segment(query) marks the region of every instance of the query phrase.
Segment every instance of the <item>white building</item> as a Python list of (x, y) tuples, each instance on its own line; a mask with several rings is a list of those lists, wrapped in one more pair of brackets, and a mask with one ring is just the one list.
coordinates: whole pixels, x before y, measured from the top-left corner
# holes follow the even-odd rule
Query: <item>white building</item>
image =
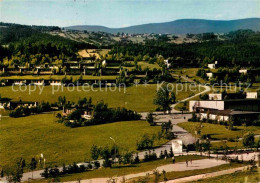
[(206, 74), (209, 79), (213, 78), (213, 73), (206, 73)]
[(211, 69), (215, 69), (216, 68), (216, 64), (208, 64), (208, 68)]
[(258, 98), (258, 93), (256, 92), (247, 92), (246, 94), (246, 98), (249, 99), (254, 99)]
[(209, 95), (209, 100), (222, 100), (223, 99), (223, 95), (220, 93), (212, 93), (210, 94)]
[(169, 60), (164, 60), (164, 62), (168, 69), (171, 65), (171, 63), (169, 63)]
[(241, 69), (240, 68), (239, 73), (243, 74), (247, 74), (248, 70), (246, 69)]
[(205, 109), (201, 109), (199, 115), (200, 120), (207, 120), (207, 119), (219, 122), (222, 121), (228, 121), (232, 119), (237, 119), (241, 118), (246, 119), (256, 118), (259, 114), (260, 116), (260, 112), (242, 111), (238, 111), (230, 109), (224, 110), (217, 110)]

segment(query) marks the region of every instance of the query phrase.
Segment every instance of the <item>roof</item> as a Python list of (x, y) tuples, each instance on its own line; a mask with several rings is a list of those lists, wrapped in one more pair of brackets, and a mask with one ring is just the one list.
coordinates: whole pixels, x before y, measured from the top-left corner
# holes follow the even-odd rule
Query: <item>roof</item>
[(232, 109), (222, 110), (212, 109), (206, 108), (202, 108), (200, 109), (204, 109), (206, 110), (199, 112), (202, 113), (206, 113), (218, 115), (228, 116), (232, 115), (230, 116), (235, 115), (244, 115), (259, 114), (260, 116), (260, 112), (246, 111), (237, 111)]
[[(260, 98), (254, 99), (248, 98), (244, 98), (246, 99), (231, 99), (217, 100), (208, 100), (210, 99), (206, 100), (197, 100), (198, 101), (208, 101), (212, 102), (216, 101), (214, 102), (219, 101), (224, 101), (225, 102), (230, 101), (234, 102), (232, 101), (236, 102), (240, 101), (244, 102), (249, 101), (260, 101)], [(195, 101), (196, 101), (196, 100), (192, 100)]]

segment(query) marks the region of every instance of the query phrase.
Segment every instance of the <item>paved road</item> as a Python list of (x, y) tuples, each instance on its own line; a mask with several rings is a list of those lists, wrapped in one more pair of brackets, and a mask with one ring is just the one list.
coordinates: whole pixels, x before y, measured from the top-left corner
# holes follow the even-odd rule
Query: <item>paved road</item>
[[(157, 169), (159, 172), (160, 173), (164, 170), (167, 172), (173, 172), (192, 170), (202, 169), (209, 168), (216, 166), (222, 165), (228, 163), (226, 161), (211, 159), (205, 159), (201, 160), (194, 160), (187, 168), (186, 163), (187, 162), (181, 162), (173, 164), (164, 165), (159, 167), (157, 167)], [(122, 181), (123, 177), (127, 180), (129, 179), (141, 177), (145, 176), (148, 174), (153, 174), (153, 171), (147, 171), (145, 172), (138, 173), (134, 174), (131, 174), (123, 176), (115, 177), (114, 178), (118, 183)], [(81, 180), (81, 183), (106, 183), (112, 178), (95, 178), (93, 179)], [(77, 181), (71, 181), (73, 182), (68, 182), (71, 183), (77, 183)]]
[[(225, 170), (224, 170), (216, 172), (209, 173), (197, 175), (181, 178), (168, 181), (166, 182), (169, 183), (185, 183), (193, 181), (197, 181), (201, 179), (205, 179), (219, 176), (223, 175), (230, 174), (237, 172), (243, 171), (243, 170), (247, 169), (248, 166), (243, 166), (245, 167), (241, 167)], [(163, 183), (165, 182), (160, 182)]]

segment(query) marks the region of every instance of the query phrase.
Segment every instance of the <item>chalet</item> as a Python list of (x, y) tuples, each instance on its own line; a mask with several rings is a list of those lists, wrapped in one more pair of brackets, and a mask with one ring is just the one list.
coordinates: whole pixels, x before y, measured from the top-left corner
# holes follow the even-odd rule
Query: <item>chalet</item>
[(75, 111), (78, 110), (80, 111), (80, 118), (85, 120), (89, 120), (92, 119), (92, 114), (93, 108), (92, 104), (91, 106), (85, 105), (81, 106), (75, 105), (69, 105), (71, 106), (67, 106), (63, 108), (62, 115), (65, 119), (66, 118)]

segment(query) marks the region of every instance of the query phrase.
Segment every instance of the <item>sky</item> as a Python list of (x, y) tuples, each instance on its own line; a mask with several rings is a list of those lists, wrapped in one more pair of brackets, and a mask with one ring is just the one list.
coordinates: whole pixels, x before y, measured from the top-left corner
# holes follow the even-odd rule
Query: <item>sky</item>
[(257, 17), (260, 17), (260, 0), (0, 0), (0, 22), (6, 22), (30, 25), (53, 25), (62, 27), (76, 25), (100, 25), (115, 28), (123, 27), (148, 23), (152, 23), (167, 22), (179, 19), (195, 19), (227, 20)]

